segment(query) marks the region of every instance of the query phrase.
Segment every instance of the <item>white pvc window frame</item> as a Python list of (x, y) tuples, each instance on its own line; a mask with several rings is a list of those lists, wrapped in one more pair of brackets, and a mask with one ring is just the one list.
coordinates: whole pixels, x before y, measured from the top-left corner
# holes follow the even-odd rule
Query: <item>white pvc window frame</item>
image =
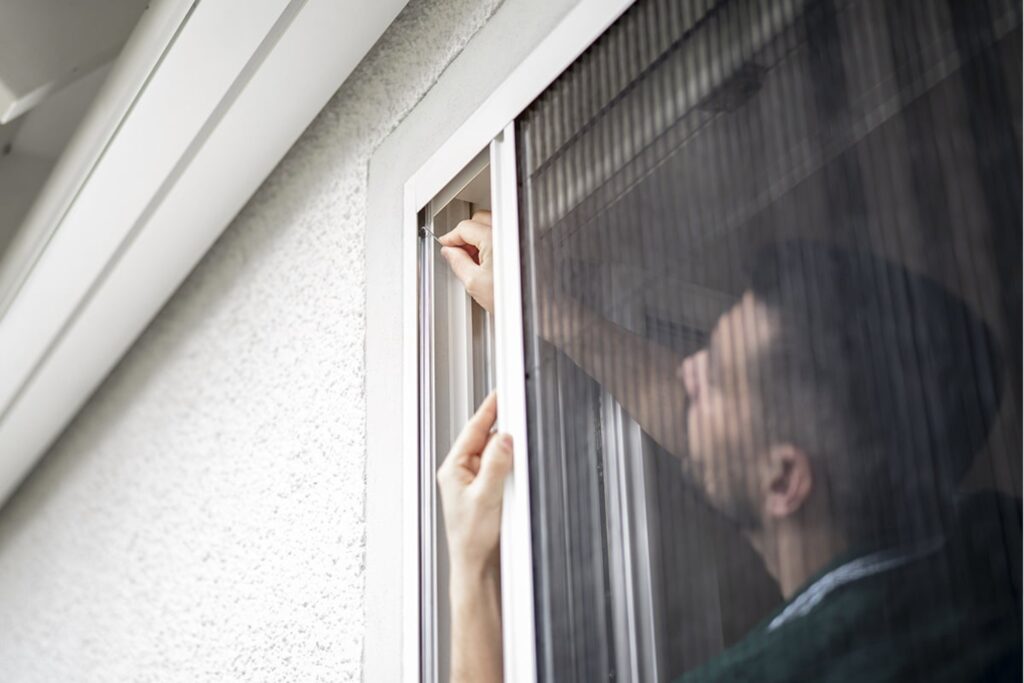
[(403, 681), (419, 681), (424, 667), (423, 611), (435, 597), (425, 589), (421, 574), (422, 554), (433, 550), (421, 547), (424, 515), (432, 513), (421, 496), (425, 485), (421, 443), (423, 357), (419, 345), (420, 306), (419, 275), (421, 212), (486, 148), (490, 150), (495, 272), (495, 358), (500, 430), (511, 433), (515, 446), (514, 469), (506, 483), (502, 523), (502, 603), (504, 680), (509, 681), (534, 681), (537, 677), (527, 440), (517, 188), (514, 119), (631, 5), (634, 0), (585, 0), (572, 10), (480, 107), (408, 180), (404, 187), (402, 240), (403, 304), (403, 415), (418, 417), (405, 420), (402, 429), (402, 512)]
[(421, 636), (421, 680), (430, 683), (448, 680), (448, 587), (446, 582), (448, 555), (435, 479), (437, 470), (458, 433), (494, 384), (493, 321), (490, 315), (471, 299), (440, 256), (438, 246), (430, 234), (441, 235), (454, 228), (459, 222), (470, 218), (475, 210), (490, 208), (490, 202), (476, 205), (462, 192), (468, 183), (489, 173), (489, 152), (485, 150), (420, 212), (419, 221), (428, 232), (420, 233), (418, 261), (419, 337), (419, 457), (420, 544)]

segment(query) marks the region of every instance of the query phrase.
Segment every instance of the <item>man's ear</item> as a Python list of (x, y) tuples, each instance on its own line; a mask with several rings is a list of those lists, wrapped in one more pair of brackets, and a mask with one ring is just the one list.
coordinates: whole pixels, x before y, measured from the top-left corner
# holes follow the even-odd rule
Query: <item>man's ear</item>
[(768, 466), (765, 497), (765, 512), (769, 517), (779, 519), (790, 516), (798, 511), (810, 495), (813, 485), (811, 465), (806, 453), (792, 444), (785, 443), (772, 446), (768, 454)]

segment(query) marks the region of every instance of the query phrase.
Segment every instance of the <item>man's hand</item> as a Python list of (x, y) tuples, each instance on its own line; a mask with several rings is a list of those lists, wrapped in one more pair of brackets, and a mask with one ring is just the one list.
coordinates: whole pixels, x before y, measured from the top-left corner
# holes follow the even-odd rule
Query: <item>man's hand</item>
[(504, 480), (512, 465), (511, 438), (505, 434), (492, 434), (490, 430), (495, 422), (497, 407), (496, 395), (491, 393), (463, 429), (437, 473), (452, 564), (471, 572), (481, 571), (496, 561), (500, 527), (502, 497)]
[(493, 313), (494, 304), (493, 283), (493, 261), (491, 215), (490, 211), (478, 211), (468, 220), (462, 221), (452, 230), (438, 238), (442, 245), (441, 254), (446, 259), (457, 278), (461, 281), (472, 298), (487, 311)]
[(441, 495), (450, 556), (449, 593), (451, 608), (451, 683), (499, 683), (502, 678), (502, 658), (500, 592), (499, 539), (504, 478), (512, 468), (512, 445), (509, 435), (490, 433), (496, 418), (496, 396), (492, 393), (483, 403), (462, 431), (437, 474)]

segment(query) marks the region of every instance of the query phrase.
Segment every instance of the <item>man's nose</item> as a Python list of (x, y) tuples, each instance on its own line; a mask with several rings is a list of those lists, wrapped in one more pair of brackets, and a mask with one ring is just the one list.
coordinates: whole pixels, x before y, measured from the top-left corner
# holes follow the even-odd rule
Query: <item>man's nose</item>
[(682, 381), (687, 395), (691, 401), (696, 399), (698, 390), (697, 365), (697, 353), (684, 359), (677, 371), (677, 375)]

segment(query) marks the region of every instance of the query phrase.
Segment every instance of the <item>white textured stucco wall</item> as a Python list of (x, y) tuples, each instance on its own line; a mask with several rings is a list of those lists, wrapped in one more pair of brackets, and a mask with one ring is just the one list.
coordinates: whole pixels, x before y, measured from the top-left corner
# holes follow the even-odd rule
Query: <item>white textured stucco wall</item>
[(0, 681), (362, 680), (367, 603), (364, 599), (366, 460), (364, 329), (367, 164), (374, 150), (414, 106), (502, 0), (413, 0), (258, 192), (18, 492), (0, 512)]

